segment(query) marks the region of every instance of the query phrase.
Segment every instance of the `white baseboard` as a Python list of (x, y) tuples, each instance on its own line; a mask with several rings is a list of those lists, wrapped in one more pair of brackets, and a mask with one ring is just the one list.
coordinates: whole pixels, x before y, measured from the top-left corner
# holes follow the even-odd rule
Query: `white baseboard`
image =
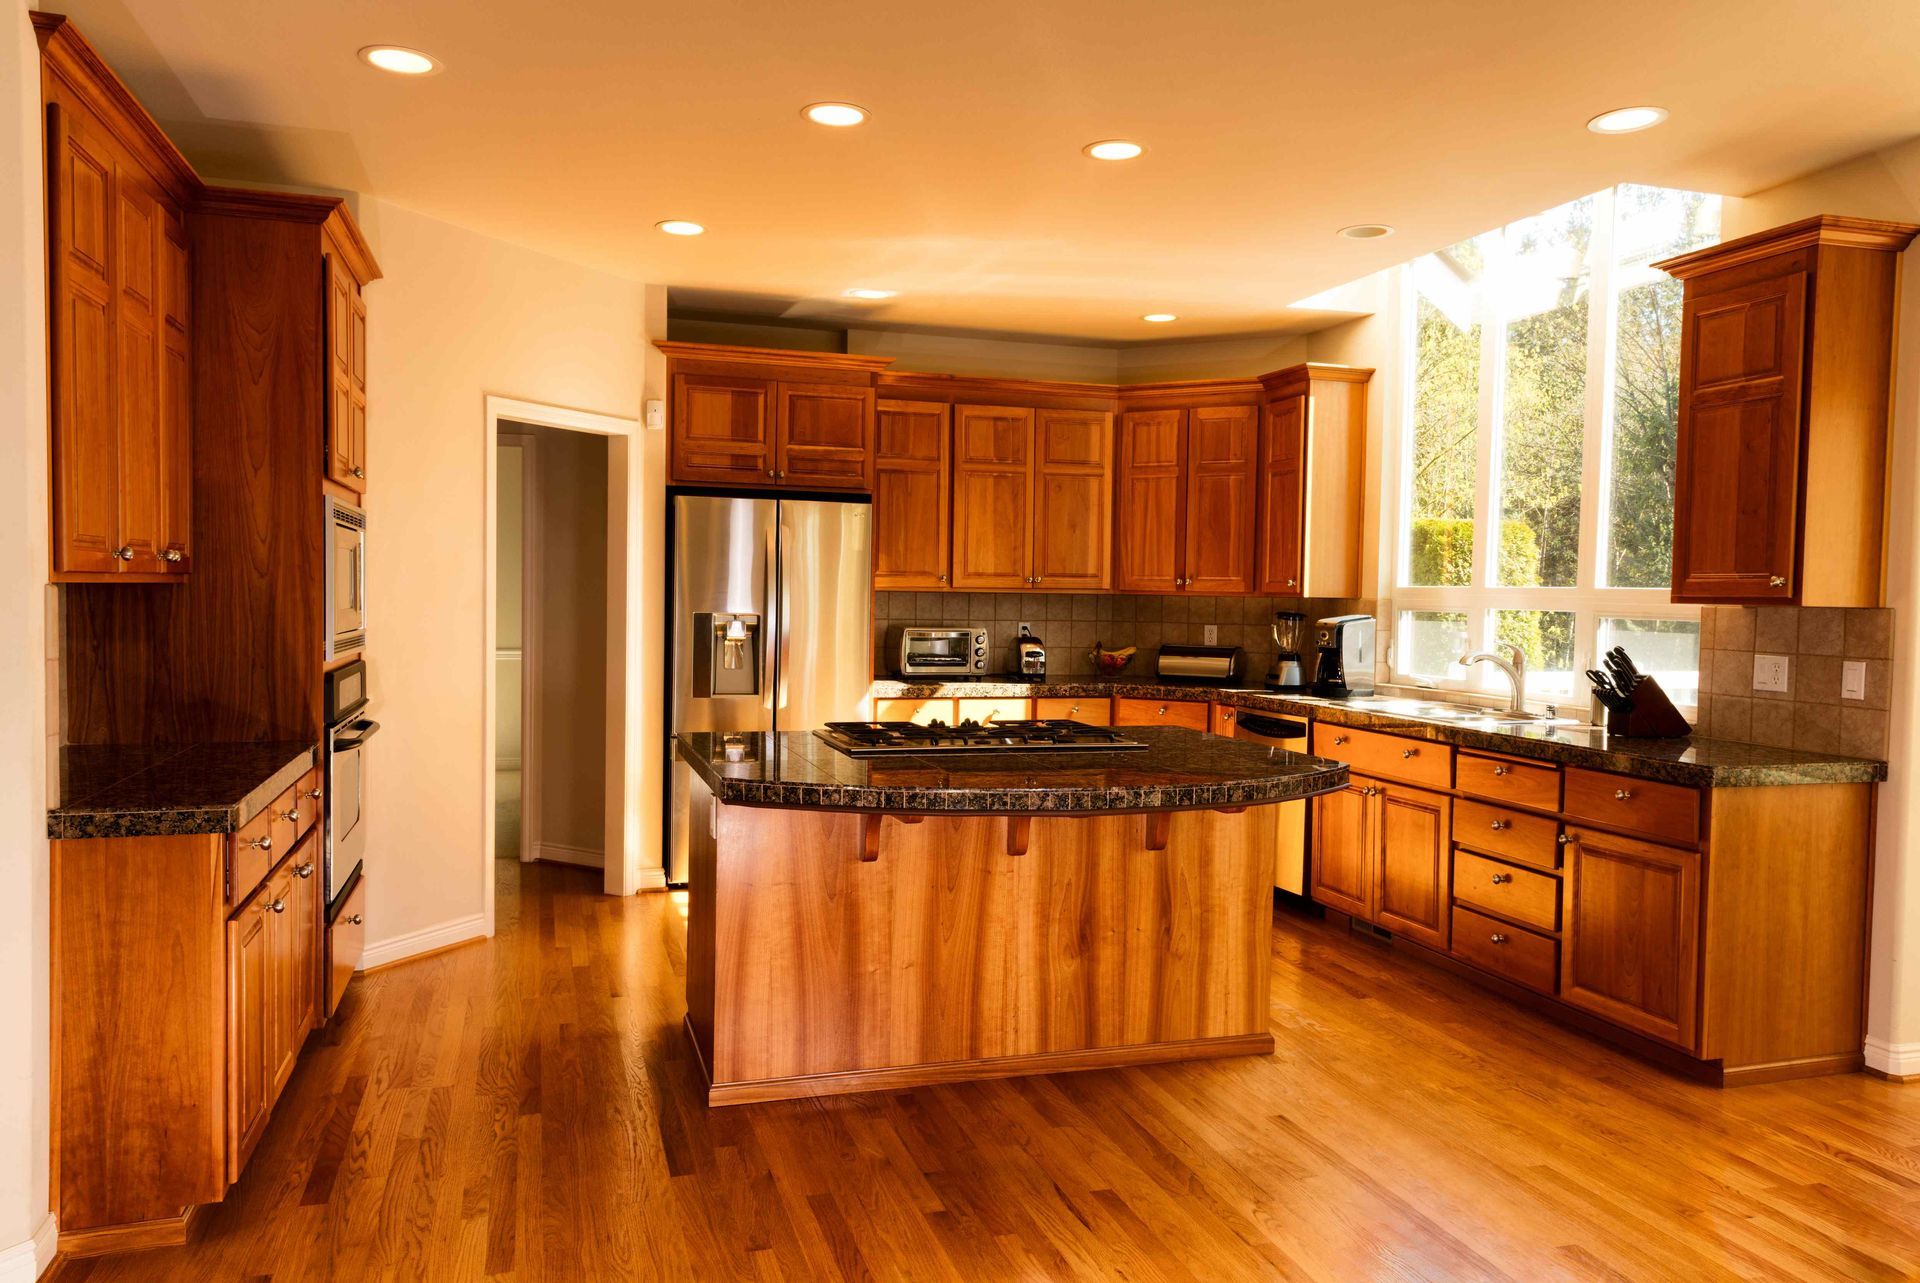
[(489, 935), (485, 915), (477, 914), (367, 945), (363, 955), (361, 970), (370, 970)]
[(57, 1221), (50, 1213), (43, 1220), (31, 1238), (0, 1251), (0, 1283), (34, 1283), (52, 1262), (57, 1246)]
[(534, 859), (600, 869), (604, 867), (604, 854), (598, 850), (541, 841), (532, 847)]
[(1920, 1042), (1896, 1044), (1870, 1037), (1865, 1040), (1864, 1050), (1866, 1065), (1882, 1073), (1901, 1078), (1920, 1076)]
[(641, 870), (637, 884), (637, 890), (644, 891), (665, 890), (668, 886), (665, 868), (660, 867), (654, 867)]

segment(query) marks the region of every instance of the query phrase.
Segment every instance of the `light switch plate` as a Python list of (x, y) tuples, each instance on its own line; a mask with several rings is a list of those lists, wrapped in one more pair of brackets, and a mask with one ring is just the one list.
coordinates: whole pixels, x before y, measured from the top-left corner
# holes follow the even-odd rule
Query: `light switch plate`
[(1841, 698), (1852, 700), (1861, 700), (1865, 699), (1866, 670), (1864, 661), (1844, 661), (1842, 671)]
[(665, 430), (665, 420), (664, 401), (655, 399), (645, 401), (644, 410), (644, 420), (646, 428), (653, 430)]
[(1752, 689), (1765, 692), (1784, 693), (1788, 691), (1789, 673), (1789, 661), (1787, 656), (1757, 654), (1754, 658)]
[(1203, 644), (1211, 646), (1218, 644), (1218, 625), (1208, 624), (1203, 627)]

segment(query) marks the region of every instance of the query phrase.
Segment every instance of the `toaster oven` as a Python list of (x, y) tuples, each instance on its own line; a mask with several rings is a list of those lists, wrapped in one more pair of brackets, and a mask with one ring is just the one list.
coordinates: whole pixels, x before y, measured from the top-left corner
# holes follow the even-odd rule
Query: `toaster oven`
[(976, 677), (986, 674), (988, 658), (988, 635), (985, 629), (967, 627), (901, 627), (897, 649), (897, 671), (902, 676), (947, 676)]

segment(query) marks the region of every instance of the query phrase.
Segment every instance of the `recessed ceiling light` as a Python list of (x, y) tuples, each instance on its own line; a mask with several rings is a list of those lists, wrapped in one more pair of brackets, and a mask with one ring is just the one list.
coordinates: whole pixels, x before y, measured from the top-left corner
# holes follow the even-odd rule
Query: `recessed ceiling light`
[(1608, 111), (1589, 120), (1586, 127), (1591, 131), (1602, 134), (1620, 134), (1636, 132), (1653, 127), (1665, 121), (1670, 113), (1664, 108), (1652, 106), (1632, 106)]
[(857, 299), (871, 301), (885, 300), (896, 296), (899, 291), (887, 289), (861, 288), (851, 288), (844, 291), (845, 296)]
[(1360, 240), (1381, 238), (1394, 234), (1395, 229), (1389, 225), (1379, 224), (1356, 224), (1339, 229), (1338, 235), (1344, 238)]
[(365, 62), (378, 69), (401, 75), (416, 76), (430, 74), (441, 69), (441, 64), (431, 56), (417, 50), (398, 46), (374, 45), (359, 49), (358, 56)]
[(1151, 323), (1169, 323), (1178, 319), (1176, 314), (1163, 313), (1153, 313), (1144, 315), (1141, 320)]
[(1128, 140), (1113, 139), (1093, 142), (1083, 148), (1084, 153), (1094, 159), (1113, 161), (1129, 160), (1139, 157), (1145, 150), (1142, 145)]
[(703, 234), (706, 229), (699, 223), (686, 220), (672, 219), (659, 222), (655, 226), (661, 231), (671, 235), (680, 236), (697, 236)]
[(841, 128), (859, 125), (868, 119), (869, 114), (865, 109), (853, 104), (841, 102), (818, 102), (803, 108), (803, 115), (815, 123), (827, 126)]

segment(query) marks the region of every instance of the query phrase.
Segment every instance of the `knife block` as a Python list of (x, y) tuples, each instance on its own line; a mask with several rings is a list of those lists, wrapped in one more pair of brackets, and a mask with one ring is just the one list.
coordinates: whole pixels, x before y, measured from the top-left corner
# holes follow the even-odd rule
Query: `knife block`
[(1654, 678), (1643, 675), (1635, 684), (1631, 693), (1633, 706), (1624, 714), (1609, 709), (1607, 727), (1610, 734), (1623, 737), (1668, 738), (1684, 737), (1692, 734), (1692, 728)]

